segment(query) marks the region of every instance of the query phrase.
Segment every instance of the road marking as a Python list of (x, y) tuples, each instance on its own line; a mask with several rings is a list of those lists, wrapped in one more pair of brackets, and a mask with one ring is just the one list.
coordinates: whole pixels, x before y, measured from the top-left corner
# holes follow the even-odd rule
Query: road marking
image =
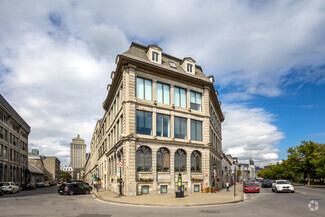
[(294, 191), (301, 194), (308, 194), (306, 192), (296, 191), (298, 190)]

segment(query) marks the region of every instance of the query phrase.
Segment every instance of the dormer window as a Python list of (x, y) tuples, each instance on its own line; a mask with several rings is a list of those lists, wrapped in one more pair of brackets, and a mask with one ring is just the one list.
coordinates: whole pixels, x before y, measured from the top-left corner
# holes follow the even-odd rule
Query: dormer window
[(152, 52), (152, 61), (158, 62), (158, 58), (159, 54), (156, 52)]
[(191, 64), (187, 64), (187, 72), (192, 72), (192, 69), (193, 65)]
[(147, 51), (146, 51), (148, 59), (152, 62), (156, 64), (162, 64), (162, 50), (159, 46), (155, 45), (148, 45)]

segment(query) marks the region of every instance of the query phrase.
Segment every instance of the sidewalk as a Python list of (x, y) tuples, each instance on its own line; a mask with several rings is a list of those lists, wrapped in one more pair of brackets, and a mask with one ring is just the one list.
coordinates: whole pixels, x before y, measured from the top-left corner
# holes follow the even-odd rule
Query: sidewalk
[(308, 186), (307, 184), (305, 185), (301, 183), (293, 183), (294, 186), (311, 187), (312, 188), (325, 188), (325, 185), (312, 185)]
[(236, 184), (236, 197), (234, 197), (234, 189), (233, 185), (227, 193), (225, 188), (216, 193), (185, 193), (185, 198), (176, 198), (175, 193), (154, 195), (150, 195), (128, 196), (124, 196), (120, 197), (117, 193), (101, 189), (97, 193), (96, 190), (91, 191), (95, 196), (101, 200), (110, 202), (126, 204), (140, 205), (163, 206), (194, 206), (211, 205), (231, 203), (235, 203), (243, 201), (244, 196), (241, 184)]

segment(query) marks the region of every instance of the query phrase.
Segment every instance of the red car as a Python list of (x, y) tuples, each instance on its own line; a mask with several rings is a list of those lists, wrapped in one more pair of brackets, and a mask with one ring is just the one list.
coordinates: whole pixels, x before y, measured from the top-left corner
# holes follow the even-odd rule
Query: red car
[(246, 193), (253, 192), (260, 193), (259, 183), (255, 182), (246, 182), (243, 186), (243, 191)]

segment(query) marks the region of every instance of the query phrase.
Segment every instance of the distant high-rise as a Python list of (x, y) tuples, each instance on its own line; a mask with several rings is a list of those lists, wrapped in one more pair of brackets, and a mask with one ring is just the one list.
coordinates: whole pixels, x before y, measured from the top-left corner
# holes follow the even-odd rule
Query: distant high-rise
[(37, 155), (39, 155), (39, 150), (37, 149), (32, 149), (32, 154)]
[(72, 143), (70, 143), (70, 166), (75, 169), (76, 168), (80, 168), (78, 169), (84, 168), (86, 159), (86, 145), (83, 139), (79, 137), (81, 136), (78, 134), (76, 138), (72, 139)]

